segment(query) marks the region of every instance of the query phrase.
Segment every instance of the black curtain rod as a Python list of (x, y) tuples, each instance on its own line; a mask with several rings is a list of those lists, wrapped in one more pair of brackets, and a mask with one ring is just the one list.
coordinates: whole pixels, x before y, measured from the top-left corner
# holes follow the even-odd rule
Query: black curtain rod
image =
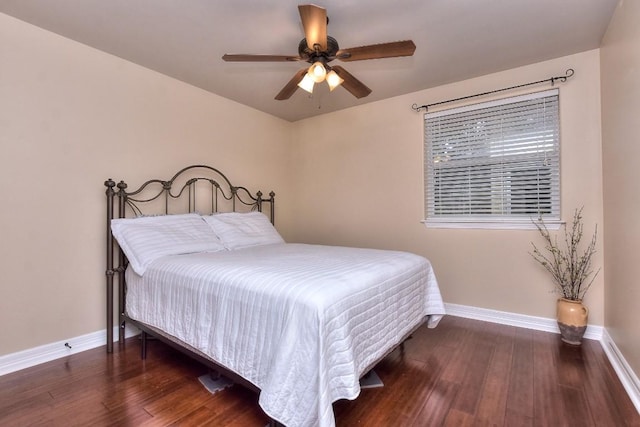
[(505, 91), (529, 86), (543, 83), (548, 82), (553, 86), (556, 81), (565, 82), (570, 77), (574, 76), (574, 70), (570, 68), (566, 70), (566, 71), (564, 76), (559, 76), (537, 81), (504, 88), (486, 92), (467, 96), (448, 100), (419, 106), (416, 104), (412, 104), (412, 109), (417, 112), (423, 109), (427, 112), (429, 107), (468, 99)]

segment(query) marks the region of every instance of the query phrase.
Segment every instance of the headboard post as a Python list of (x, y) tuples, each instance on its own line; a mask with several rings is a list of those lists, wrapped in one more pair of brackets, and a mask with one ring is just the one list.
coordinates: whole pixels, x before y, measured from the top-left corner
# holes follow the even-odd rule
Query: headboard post
[(114, 247), (113, 242), (113, 237), (111, 231), (111, 221), (113, 217), (113, 200), (115, 192), (114, 188), (116, 184), (112, 179), (109, 179), (103, 183), (107, 188), (105, 193), (107, 198), (107, 213), (106, 217), (107, 221), (106, 228), (106, 281), (107, 303), (106, 317), (107, 327), (107, 352), (110, 353), (113, 351), (113, 277), (114, 273), (113, 264), (113, 251)]
[(256, 194), (256, 202), (257, 210), (260, 212), (262, 212), (262, 197), (263, 193), (260, 191), (259, 190)]
[[(119, 249), (118, 269), (117, 267), (118, 277), (118, 342), (123, 345), (125, 337), (124, 322), (125, 277), (124, 277), (126, 265), (125, 255), (123, 251)], [(117, 185), (119, 190), (117, 192), (119, 200), (118, 207), (119, 218), (124, 218), (126, 214), (126, 203), (127, 195), (126, 190), (128, 186), (124, 181), (120, 181)]]
[(269, 193), (270, 197), (270, 216), (272, 224), (275, 225), (275, 211), (274, 207), (275, 203), (275, 192), (272, 191)]

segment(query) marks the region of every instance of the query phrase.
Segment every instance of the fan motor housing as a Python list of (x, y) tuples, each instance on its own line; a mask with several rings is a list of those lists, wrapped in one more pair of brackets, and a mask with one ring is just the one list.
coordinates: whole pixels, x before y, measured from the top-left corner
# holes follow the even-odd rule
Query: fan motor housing
[(330, 36), (327, 36), (327, 51), (314, 50), (310, 49), (307, 44), (306, 38), (304, 38), (300, 41), (298, 49), (299, 56), (303, 58), (309, 62), (315, 62), (319, 57), (323, 57), (328, 61), (326, 62), (333, 60), (335, 56), (339, 49), (338, 43), (336, 39)]

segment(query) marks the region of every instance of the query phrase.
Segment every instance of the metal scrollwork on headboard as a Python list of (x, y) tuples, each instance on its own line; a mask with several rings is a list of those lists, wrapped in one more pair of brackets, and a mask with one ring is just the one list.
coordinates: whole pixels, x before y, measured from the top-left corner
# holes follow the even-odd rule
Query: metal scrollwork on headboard
[[(192, 165), (180, 170), (169, 180), (152, 179), (145, 182), (138, 188), (132, 191), (128, 191), (128, 185), (122, 180), (117, 185), (118, 189), (115, 193), (119, 201), (119, 218), (125, 217), (127, 207), (137, 216), (150, 213), (143, 211), (142, 206), (147, 206), (152, 202), (160, 199), (164, 202), (162, 212), (155, 213), (171, 214), (170, 201), (184, 199), (187, 205), (178, 209), (183, 212), (193, 212), (204, 206), (198, 205), (197, 195), (204, 193), (196, 191), (198, 183), (208, 186), (210, 205), (207, 209), (211, 214), (220, 211), (220, 204), (223, 200), (231, 203), (229, 210), (236, 211), (240, 205), (247, 207), (252, 210), (262, 211), (264, 202), (270, 204), (270, 217), (273, 223), (273, 204), (275, 193), (271, 192), (268, 199), (263, 197), (263, 193), (259, 191), (254, 195), (245, 187), (232, 185), (228, 178), (218, 170), (210, 166), (202, 165)], [(195, 172), (204, 175), (203, 171), (210, 176), (189, 176)], [(185, 177), (184, 182), (179, 179)]]
[[(204, 203), (199, 203), (198, 196), (211, 200), (206, 209), (210, 214), (223, 211), (254, 210), (262, 212), (265, 204), (269, 205), (269, 217), (272, 223), (276, 222), (274, 205), (275, 194), (272, 190), (266, 199), (261, 191), (252, 194), (246, 187), (232, 185), (228, 178), (217, 169), (206, 165), (193, 165), (181, 169), (170, 180), (150, 179), (134, 190), (128, 192), (128, 185), (123, 181), (116, 182), (111, 179), (105, 180), (107, 203), (107, 250), (106, 269), (107, 291), (107, 352), (113, 352), (113, 283), (114, 275), (118, 275), (119, 287), (119, 314), (123, 316), (124, 274), (126, 260), (122, 251), (118, 249), (118, 267), (114, 269), (114, 241), (111, 231), (111, 220), (115, 218), (126, 218), (128, 207), (135, 217), (146, 214), (162, 214), (195, 212), (204, 207)], [(155, 201), (163, 206), (154, 205), (155, 211), (150, 212), (142, 208), (152, 205)], [(124, 342), (124, 329), (119, 327), (119, 342)], [(114, 215), (114, 198), (118, 199), (117, 215)], [(178, 205), (179, 200), (185, 200), (185, 205)], [(205, 185), (204, 192), (197, 183)]]

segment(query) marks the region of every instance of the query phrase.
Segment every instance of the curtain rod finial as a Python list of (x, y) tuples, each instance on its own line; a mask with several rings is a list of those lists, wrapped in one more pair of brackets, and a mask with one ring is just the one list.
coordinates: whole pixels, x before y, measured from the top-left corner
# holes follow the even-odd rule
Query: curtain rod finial
[(554, 77), (550, 78), (552, 87), (553, 86), (556, 80), (563, 82), (566, 82), (568, 78), (573, 76), (576, 72), (571, 68), (570, 68), (565, 71), (565, 75), (564, 76)]
[(418, 112), (422, 110), (423, 108), (426, 112), (428, 110), (428, 106), (426, 105), (418, 106), (418, 105), (414, 103), (411, 107), (415, 112)]

